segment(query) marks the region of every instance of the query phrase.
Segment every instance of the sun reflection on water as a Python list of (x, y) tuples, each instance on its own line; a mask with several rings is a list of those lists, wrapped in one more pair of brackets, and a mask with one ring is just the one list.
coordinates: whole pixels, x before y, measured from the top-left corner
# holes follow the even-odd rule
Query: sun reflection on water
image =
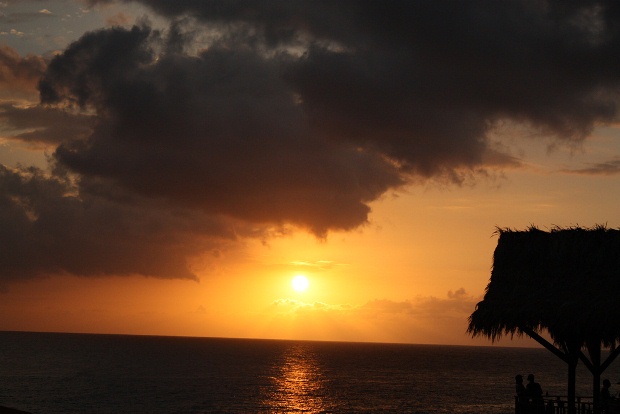
[(278, 375), (274, 377), (274, 391), (271, 395), (267, 404), (275, 411), (279, 413), (297, 413), (301, 412), (316, 413), (329, 413), (328, 407), (329, 403), (326, 398), (325, 377), (314, 353), (309, 347), (302, 344), (295, 344), (288, 348), (282, 356)]

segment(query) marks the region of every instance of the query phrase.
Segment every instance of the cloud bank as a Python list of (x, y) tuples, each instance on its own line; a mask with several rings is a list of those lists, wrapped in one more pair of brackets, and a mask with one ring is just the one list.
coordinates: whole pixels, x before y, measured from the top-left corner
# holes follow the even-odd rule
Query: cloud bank
[(479, 299), (468, 294), (462, 287), (455, 292), (449, 291), (444, 298), (430, 296), (404, 301), (395, 301), (384, 299), (376, 299), (359, 305), (343, 304), (329, 304), (320, 302), (306, 303), (292, 299), (277, 299), (263, 312), (272, 319), (272, 323), (268, 326), (281, 328), (280, 336), (284, 337), (320, 337), (327, 331), (347, 340), (393, 341), (415, 343), (469, 343), (469, 337), (466, 333), (467, 318)]
[(141, 274), (155, 277), (196, 279), (188, 257), (214, 252), (234, 236), (223, 220), (218, 221), (204, 215), (129, 195), (117, 194), (118, 199), (103, 198), (93, 190), (76, 194), (69, 178), (51, 177), (36, 168), (12, 170), (0, 165), (0, 244), (5, 246), (0, 253), (0, 263), (3, 282), (53, 274), (71, 274), (84, 276), (127, 275)]
[[(131, 28), (114, 27), (87, 33), (48, 62), (32, 57), (22, 58), (7, 50), (0, 56), (5, 78), (22, 76), (23, 89), (39, 78), (40, 105), (27, 107), (4, 101), (0, 116), (14, 131), (10, 139), (52, 147), (52, 162), (50, 171), (2, 169), (1, 186), (11, 190), (3, 194), (0, 218), (9, 247), (0, 261), (0, 274), (15, 278), (56, 271), (83, 275), (133, 273), (169, 277), (196, 277), (185, 263), (188, 257), (240, 235), (263, 235), (275, 226), (296, 226), (322, 237), (332, 230), (351, 230), (367, 223), (371, 202), (418, 179), (442, 178), (458, 183), (468, 174), (517, 165), (519, 161), (498, 150), (489, 136), (495, 125), (507, 120), (531, 127), (543, 135), (574, 143), (586, 138), (596, 125), (616, 121), (620, 73), (620, 5), (614, 1), (571, 2), (477, 1), (448, 2), (442, 1), (180, 1), (136, 0), (171, 22), (168, 29), (155, 28), (146, 20)], [(157, 265), (145, 266), (146, 257), (158, 257)], [(55, 226), (43, 226), (47, 214), (54, 218)], [(94, 243), (90, 235), (99, 233), (106, 242)], [(26, 63), (31, 71), (12, 69)]]

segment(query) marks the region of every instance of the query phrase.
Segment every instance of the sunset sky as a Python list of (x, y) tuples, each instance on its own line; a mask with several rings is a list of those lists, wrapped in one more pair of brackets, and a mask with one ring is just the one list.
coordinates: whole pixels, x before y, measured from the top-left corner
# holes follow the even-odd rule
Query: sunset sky
[[(0, 330), (9, 330), (490, 345), (487, 340), (466, 335), (467, 319), (483, 296), (490, 275), (497, 228), (620, 226), (620, 1), (475, 1), (115, 0), (3, 0), (0, 9)], [(306, 290), (296, 291), (290, 281), (301, 274), (310, 282)], [(503, 338), (499, 345), (527, 345), (531, 342)]]

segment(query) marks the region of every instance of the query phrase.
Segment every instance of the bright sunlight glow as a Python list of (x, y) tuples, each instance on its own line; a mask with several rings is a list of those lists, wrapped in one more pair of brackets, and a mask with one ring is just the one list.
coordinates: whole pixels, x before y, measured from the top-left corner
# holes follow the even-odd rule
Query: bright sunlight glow
[(298, 275), (293, 278), (291, 283), (294, 290), (298, 292), (302, 292), (306, 290), (309, 286), (309, 281), (305, 276), (301, 275)]

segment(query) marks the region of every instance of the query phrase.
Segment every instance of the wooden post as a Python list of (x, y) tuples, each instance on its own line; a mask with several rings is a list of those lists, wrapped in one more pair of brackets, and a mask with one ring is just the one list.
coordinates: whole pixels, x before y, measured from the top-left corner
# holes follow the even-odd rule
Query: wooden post
[(568, 414), (576, 414), (576, 407), (575, 403), (576, 393), (576, 369), (579, 358), (580, 347), (578, 342), (572, 342), (567, 344), (568, 370)]
[(601, 373), (601, 347), (600, 342), (596, 341), (589, 341), (587, 344), (588, 351), (592, 365), (593, 385), (593, 400), (594, 414), (601, 414), (600, 395), (601, 383), (600, 379)]

